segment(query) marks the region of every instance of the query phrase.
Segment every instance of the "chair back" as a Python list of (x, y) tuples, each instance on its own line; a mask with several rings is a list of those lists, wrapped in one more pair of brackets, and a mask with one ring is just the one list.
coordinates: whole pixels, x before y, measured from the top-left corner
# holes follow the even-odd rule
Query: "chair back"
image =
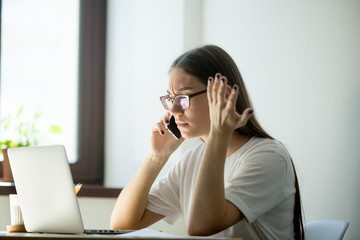
[(312, 221), (308, 223), (306, 223), (304, 228), (305, 232), (305, 240), (342, 240), (345, 233), (349, 225), (349, 221), (339, 220), (320, 220), (316, 221)]

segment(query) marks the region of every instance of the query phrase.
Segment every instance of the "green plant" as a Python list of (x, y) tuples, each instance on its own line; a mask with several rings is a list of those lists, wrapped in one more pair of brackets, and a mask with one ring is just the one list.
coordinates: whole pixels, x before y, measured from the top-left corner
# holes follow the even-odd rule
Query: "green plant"
[(41, 137), (45, 134), (61, 134), (61, 128), (55, 125), (47, 126), (38, 122), (43, 114), (38, 112), (26, 114), (24, 112), (24, 106), (21, 106), (18, 110), (15, 116), (7, 115), (4, 119), (0, 120), (0, 144), (1, 148), (18, 147), (24, 146), (37, 145)]

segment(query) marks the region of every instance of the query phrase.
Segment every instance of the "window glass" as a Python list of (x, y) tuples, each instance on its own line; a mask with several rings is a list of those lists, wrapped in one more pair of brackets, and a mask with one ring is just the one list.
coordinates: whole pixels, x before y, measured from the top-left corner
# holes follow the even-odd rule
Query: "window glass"
[[(1, 37), (1, 73), (0, 118), (3, 119), (9, 114), (14, 117), (22, 105), (23, 107), (22, 117), (26, 121), (35, 113), (41, 113), (38, 123), (42, 133), (37, 141), (39, 145), (54, 144), (64, 144), (66, 148), (69, 162), (73, 163), (77, 160), (78, 150), (78, 103), (79, 21), (79, 0), (2, 0)], [(62, 134), (53, 134), (46, 132), (48, 127), (54, 125), (59, 126)]]

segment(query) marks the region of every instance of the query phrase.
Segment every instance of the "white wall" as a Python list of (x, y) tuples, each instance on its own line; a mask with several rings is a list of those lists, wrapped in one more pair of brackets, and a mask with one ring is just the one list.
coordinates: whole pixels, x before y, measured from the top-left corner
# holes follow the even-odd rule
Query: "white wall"
[(235, 59), (241, 71), (253, 101), (256, 115), (269, 133), (283, 142), (289, 149), (295, 162), (300, 180), (304, 210), (307, 221), (318, 219), (345, 219), (351, 222), (345, 239), (357, 239), (360, 234), (360, 173), (360, 150), (359, 146), (360, 126), (360, 1), (341, 0), (335, 1), (226, 1), (204, 0), (203, 42), (217, 44), (226, 49)]
[(164, 114), (159, 100), (159, 96), (165, 95), (167, 88), (167, 73), (173, 57), (183, 52), (184, 44), (184, 5), (182, 0), (168, 1), (164, 0), (148, 1), (118, 1), (108, 1), (107, 57), (106, 80), (106, 133), (105, 144), (106, 172), (105, 181), (107, 186), (125, 186), (134, 174), (146, 156), (149, 144), (151, 128)]
[(10, 213), (9, 204), (9, 200), (8, 196), (0, 196), (0, 231), (6, 231), (6, 225), (10, 225)]

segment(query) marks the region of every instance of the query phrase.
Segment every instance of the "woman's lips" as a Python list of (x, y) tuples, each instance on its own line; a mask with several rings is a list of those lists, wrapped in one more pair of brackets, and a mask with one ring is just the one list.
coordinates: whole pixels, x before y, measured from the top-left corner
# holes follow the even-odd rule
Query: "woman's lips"
[(176, 123), (178, 128), (182, 128), (186, 126), (187, 125), (189, 124), (184, 122), (178, 121)]

